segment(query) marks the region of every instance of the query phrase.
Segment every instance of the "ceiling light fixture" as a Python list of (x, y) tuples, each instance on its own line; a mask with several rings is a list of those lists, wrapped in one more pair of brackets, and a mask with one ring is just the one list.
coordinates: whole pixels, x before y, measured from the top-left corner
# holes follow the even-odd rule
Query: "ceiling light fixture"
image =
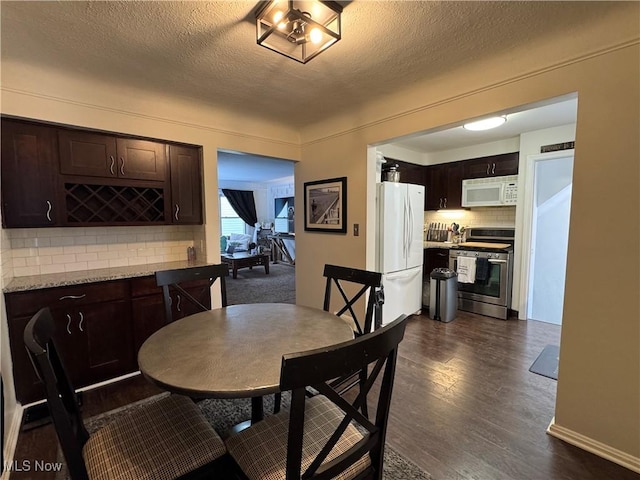
[(305, 1), (295, 0), (274, 0), (266, 2), (260, 2), (256, 15), (256, 32), (258, 44), (304, 64), (341, 39), (341, 18), (342, 6), (336, 2), (332, 1), (309, 0)]
[(506, 116), (502, 116), (492, 117), (477, 121), (468, 123), (463, 125), (464, 129), (472, 131), (479, 131), (492, 129), (504, 124), (507, 120)]

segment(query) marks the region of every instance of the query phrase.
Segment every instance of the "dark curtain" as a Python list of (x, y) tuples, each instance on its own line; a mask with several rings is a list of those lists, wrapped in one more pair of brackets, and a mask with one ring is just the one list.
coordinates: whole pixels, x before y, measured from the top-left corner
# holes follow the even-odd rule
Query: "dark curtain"
[(253, 227), (257, 221), (257, 217), (254, 198), (252, 191), (242, 191), (238, 190), (222, 189), (223, 193), (228, 200), (231, 206), (241, 219), (250, 226)]

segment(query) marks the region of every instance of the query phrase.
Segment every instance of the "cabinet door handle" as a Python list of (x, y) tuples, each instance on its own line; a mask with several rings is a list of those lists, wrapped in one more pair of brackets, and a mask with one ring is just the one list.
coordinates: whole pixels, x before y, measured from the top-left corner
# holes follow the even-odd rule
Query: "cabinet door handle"
[(81, 332), (85, 332), (84, 331), (82, 327), (83, 321), (84, 321), (84, 317), (82, 312), (79, 312), (80, 318), (79, 325), (79, 329)]
[(125, 162), (124, 157), (120, 157), (121, 162), (121, 166), (120, 171), (121, 176), (124, 176), (125, 174), (124, 170)]
[(447, 197), (445, 197), (444, 200), (444, 207), (446, 210), (447, 206)]
[(115, 176), (115, 172), (114, 169), (115, 165), (115, 161), (114, 156), (110, 156), (111, 163), (110, 164), (110, 172), (112, 176)]
[(81, 299), (87, 296), (85, 295), (87, 294), (83, 294), (81, 295), (68, 295), (60, 297), (59, 300), (72, 299)]
[(174, 216), (176, 221), (179, 221), (179, 216), (178, 218), (179, 210), (179, 206), (177, 203), (175, 206), (175, 212)]
[(487, 167), (486, 175), (489, 175), (490, 171), (490, 165), (488, 162)]
[(439, 200), (439, 208), (442, 209), (443, 207), (443, 200), (441, 197)]
[(48, 207), (46, 214), (46, 216), (49, 222), (51, 222), (52, 221), (51, 216), (52, 206), (51, 202), (47, 200), (46, 202)]
[(71, 316), (69, 314), (65, 315), (67, 316), (68, 321), (66, 329), (69, 335), (70, 334), (71, 334), (70, 328), (71, 320)]
[(493, 163), (492, 168), (492, 175), (495, 174), (495, 163)]
[(178, 312), (181, 312), (181, 299), (180, 295), (177, 295), (177, 303), (176, 308)]

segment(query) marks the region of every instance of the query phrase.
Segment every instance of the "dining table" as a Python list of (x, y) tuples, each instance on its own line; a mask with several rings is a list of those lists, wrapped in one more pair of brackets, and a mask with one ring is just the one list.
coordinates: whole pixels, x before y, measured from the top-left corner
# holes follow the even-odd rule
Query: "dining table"
[(280, 372), (283, 355), (326, 347), (350, 340), (355, 336), (353, 330), (347, 322), (332, 313), (319, 309), (300, 305), (277, 303), (232, 305), (194, 314), (167, 324), (148, 338), (137, 353), (140, 372), (152, 383), (167, 391), (189, 396), (196, 399), (207, 398), (252, 398), (251, 422), (255, 423), (263, 418), (263, 396), (280, 392)]

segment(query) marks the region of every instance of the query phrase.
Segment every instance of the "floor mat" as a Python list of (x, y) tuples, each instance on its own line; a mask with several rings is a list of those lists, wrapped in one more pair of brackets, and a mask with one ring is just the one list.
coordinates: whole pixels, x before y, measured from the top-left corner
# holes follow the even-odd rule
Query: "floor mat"
[(546, 345), (542, 351), (530, 367), (529, 371), (552, 379), (557, 380), (558, 376), (559, 350), (559, 346), (555, 345)]

